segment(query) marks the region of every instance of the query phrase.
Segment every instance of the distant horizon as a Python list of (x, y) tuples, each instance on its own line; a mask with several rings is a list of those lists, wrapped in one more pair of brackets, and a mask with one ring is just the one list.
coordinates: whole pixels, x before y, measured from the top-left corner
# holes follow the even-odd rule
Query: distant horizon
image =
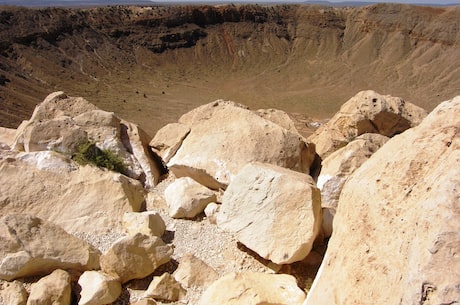
[(380, 3), (394, 3), (418, 5), (439, 6), (456, 6), (460, 5), (460, 0), (395, 0), (391, 1), (385, 0), (232, 0), (172, 0), (174, 1), (166, 0), (0, 0), (0, 5), (24, 6), (29, 7), (38, 7), (61, 6), (65, 7), (92, 6), (126, 5), (171, 4), (199, 4), (197, 3), (206, 4), (229, 3), (242, 4), (246, 3), (277, 4), (330, 4), (336, 6), (345, 6), (343, 5), (357, 6)]

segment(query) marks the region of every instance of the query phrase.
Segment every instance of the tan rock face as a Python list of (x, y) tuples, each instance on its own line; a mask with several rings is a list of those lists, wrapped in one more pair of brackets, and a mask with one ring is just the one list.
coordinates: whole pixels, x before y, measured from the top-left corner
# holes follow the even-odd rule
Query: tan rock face
[(205, 292), (200, 300), (200, 305), (248, 305), (271, 304), (294, 305), (301, 305), (305, 298), (305, 293), (297, 286), (295, 278), (289, 275), (279, 274), (271, 274), (248, 272), (242, 273), (230, 273), (224, 276), (212, 284)]
[(130, 280), (143, 278), (151, 274), (159, 266), (168, 262), (173, 254), (173, 250), (170, 246), (165, 244), (159, 237), (143, 235), (139, 233), (133, 236), (123, 238), (118, 241), (105, 253), (100, 257), (101, 270), (106, 273), (117, 276), (123, 284)]
[(216, 101), (193, 110), (180, 118), (180, 123), (190, 126), (191, 130), (174, 156), (168, 161), (168, 166), (177, 177), (187, 176), (191, 177), (200, 183), (213, 189), (224, 188), (244, 165), (249, 162), (256, 161), (274, 164), (302, 172), (308, 173), (314, 157), (314, 147), (305, 143), (302, 137), (296, 132), (290, 131), (262, 117), (242, 106), (232, 102)]
[(145, 297), (149, 297), (160, 300), (173, 302), (178, 301), (184, 297), (187, 291), (176, 281), (172, 275), (168, 273), (164, 273), (163, 275), (155, 277), (153, 279), (146, 291), (144, 295)]
[(321, 127), (311, 136), (307, 139), (316, 145), (316, 152), (323, 159), (336, 150), (344, 146), (357, 136), (366, 133), (378, 133), (386, 136), (391, 137), (419, 124), (426, 115), (426, 111), (397, 97), (384, 96), (370, 90), (360, 92), (343, 104), (338, 113), (332, 117), (330, 121)]
[(21, 282), (17, 281), (12, 281), (14, 282), (7, 283), (5, 288), (4, 286), (0, 291), (0, 303), (3, 302), (3, 304), (14, 305), (26, 305), (27, 300), (28, 296), (28, 293)]
[(69, 273), (63, 270), (56, 270), (47, 276), (42, 278), (37, 282), (31, 285), (31, 291), (26, 305), (41, 305), (45, 304), (60, 305), (70, 305), (71, 299), (71, 278)]
[(12, 145), (13, 145), (17, 130), (8, 128), (0, 127), (0, 149), (2, 146), (6, 149), (10, 149)]
[(120, 295), (122, 291), (121, 283), (114, 277), (99, 271), (85, 271), (78, 280), (78, 284), (81, 286), (80, 299), (77, 305), (100, 305), (109, 304), (115, 301)]
[(36, 108), (30, 120), (26, 122), (19, 128), (13, 147), (17, 150), (25, 150), (26, 152), (52, 150), (72, 155), (78, 151), (80, 145), (89, 142), (94, 142), (98, 148), (109, 150), (123, 161), (126, 168), (125, 174), (133, 178), (141, 181), (146, 188), (151, 188), (157, 183), (163, 167), (150, 155), (149, 140), (147, 136), (137, 125), (121, 120), (112, 113), (103, 111), (82, 98), (70, 97), (61, 92), (56, 92), (51, 94), (40, 104)]
[(264, 258), (279, 264), (287, 264), (301, 260), (307, 256), (321, 227), (321, 196), (312, 179), (309, 175), (300, 173), (269, 164), (251, 163), (244, 167), (233, 180), (225, 192), (222, 201), (222, 205), (217, 216), (217, 225), (225, 230), (236, 233), (238, 240)]
[(139, 211), (144, 200), (145, 191), (139, 182), (117, 173), (90, 166), (79, 167), (61, 154), (48, 151), (29, 153), (21, 153), (4, 159), (0, 158), (0, 214), (29, 213), (56, 223), (68, 231), (95, 232), (117, 231), (122, 232), (122, 218), (124, 213), (130, 211)]
[(179, 283), (188, 288), (193, 287), (207, 287), (211, 284), (218, 279), (218, 274), (216, 271), (201, 260), (193, 255), (189, 253), (181, 257), (180, 262), (178, 267), (174, 273), (174, 277)]
[(344, 185), (334, 223), (334, 231), (325, 257), (305, 304), (453, 304), (460, 300), (458, 285), (460, 276), (460, 236), (459, 232), (460, 214), (459, 210), (460, 186), (460, 138), (459, 134), (460, 118), (460, 96), (450, 101), (442, 103), (427, 116), (420, 125), (391, 139), (357, 170)]
[(86, 242), (75, 237), (69, 234), (59, 227), (48, 222), (33, 216), (23, 215), (7, 215), (0, 219), (0, 278), (6, 280), (11, 280), (19, 277), (50, 273), (52, 271), (59, 268), (66, 269), (73, 269), (81, 271), (95, 269), (99, 269), (99, 259), (100, 253)]
[(191, 178), (187, 177), (183, 177), (178, 179), (169, 185), (164, 192), (165, 198), (169, 208), (169, 213), (172, 218), (190, 218), (194, 217), (203, 211), (210, 202), (216, 202), (216, 196), (213, 191), (195, 181)]
[(166, 229), (165, 223), (160, 214), (154, 211), (136, 213), (138, 212), (126, 212), (123, 216), (123, 223), (124, 227), (129, 235), (134, 235), (138, 233), (141, 233), (145, 235), (151, 235), (161, 237), (164, 233)]
[(168, 124), (159, 130), (149, 144), (153, 151), (160, 156), (165, 163), (168, 163), (171, 158), (177, 151), (185, 138), (189, 133), (191, 129), (188, 125), (177, 123)]
[(377, 134), (365, 134), (358, 137), (344, 147), (336, 151), (327, 157), (322, 162), (321, 174), (319, 175), (317, 185), (321, 192), (323, 212), (323, 230), (326, 237), (330, 236), (332, 232), (332, 220), (337, 208), (339, 198), (343, 185), (350, 175), (364, 163), (375, 152), (388, 141), (388, 137)]

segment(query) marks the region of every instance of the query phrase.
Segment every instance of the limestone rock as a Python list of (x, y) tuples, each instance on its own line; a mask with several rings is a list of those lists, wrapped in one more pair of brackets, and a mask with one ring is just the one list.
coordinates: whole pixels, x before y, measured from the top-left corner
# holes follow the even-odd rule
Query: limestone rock
[(145, 297), (149, 297), (160, 300), (173, 302), (177, 301), (181, 299), (186, 295), (186, 291), (174, 278), (170, 273), (164, 273), (163, 275), (155, 277), (153, 279), (146, 291), (144, 295)]
[(180, 262), (178, 267), (174, 273), (174, 278), (183, 286), (187, 288), (194, 287), (202, 287), (206, 288), (218, 279), (219, 275), (216, 271), (201, 260), (190, 253), (188, 253), (181, 257)]
[(262, 257), (278, 264), (287, 264), (301, 260), (307, 256), (311, 249), (314, 241), (321, 228), (321, 201), (319, 189), (314, 186), (314, 181), (309, 175), (300, 173), (270, 164), (250, 163), (244, 167), (232, 181), (223, 196), (222, 203), (217, 219), (218, 226), (225, 230), (236, 233), (239, 241)]
[(149, 298), (145, 298), (130, 304), (131, 305), (157, 305), (157, 304), (153, 299)]
[(31, 289), (29, 297), (26, 305), (42, 305), (46, 304), (59, 305), (71, 305), (71, 277), (69, 273), (63, 270), (58, 270), (54, 271), (49, 275), (40, 279), (39, 281), (31, 285)]
[(26, 305), (28, 296), (28, 293), (21, 282), (17, 281), (13, 281), (13, 282), (6, 283), (6, 287), (5, 287), (1, 290), (0, 291), (0, 304), (11, 305)]
[(115, 301), (120, 295), (122, 291), (121, 283), (114, 277), (99, 271), (86, 271), (79, 277), (78, 283), (81, 287), (80, 298), (78, 305), (100, 305), (109, 304)]
[(91, 166), (80, 167), (61, 154), (49, 151), (27, 153), (19, 153), (4, 159), (0, 158), (0, 214), (27, 213), (32, 214), (57, 224), (69, 232), (86, 232), (90, 233), (111, 231), (118, 232), (123, 232), (122, 219), (124, 213), (130, 211), (139, 211), (144, 201), (145, 191), (139, 181), (134, 180), (120, 174)]
[(332, 221), (336, 211), (339, 198), (343, 185), (349, 176), (358, 168), (390, 138), (379, 134), (363, 134), (351, 142), (346, 146), (334, 152), (322, 161), (322, 165), (321, 172), (318, 178), (317, 186), (321, 190), (321, 194), (323, 211), (323, 230), (327, 238), (332, 234)]
[(217, 223), (216, 217), (221, 206), (214, 202), (210, 202), (206, 207), (204, 211), (205, 214), (210, 223), (215, 224)]
[(31, 118), (19, 128), (13, 147), (17, 150), (25, 150), (26, 152), (52, 150), (72, 155), (78, 151), (80, 145), (89, 142), (94, 142), (97, 147), (102, 150), (108, 150), (121, 158), (126, 168), (126, 174), (130, 177), (141, 181), (146, 188), (150, 188), (156, 185), (163, 168), (151, 155), (147, 135), (136, 125), (122, 120), (113, 113), (103, 111), (82, 98), (68, 97), (62, 91), (51, 94), (40, 104), (36, 108)]
[(182, 144), (183, 141), (190, 131), (190, 127), (186, 125), (178, 123), (172, 123), (168, 124), (159, 130), (149, 144), (153, 151), (162, 158), (165, 163), (168, 163), (171, 158), (177, 151)]
[(260, 109), (256, 111), (256, 114), (266, 119), (271, 121), (276, 124), (288, 130), (293, 132), (298, 133), (298, 131), (293, 120), (291, 119), (287, 113), (281, 110), (275, 109)]
[(138, 233), (138, 234), (120, 239), (105, 253), (100, 257), (101, 270), (106, 273), (118, 276), (122, 284), (130, 280), (143, 278), (151, 274), (159, 266), (168, 262), (173, 254), (173, 250), (170, 246), (165, 244), (159, 237), (145, 235)]
[(69, 234), (59, 227), (36, 217), (22, 214), (20, 215), (9, 215), (5, 216), (0, 219), (0, 278), (9, 281), (20, 277), (51, 273), (54, 269), (73, 269), (81, 271), (95, 269), (99, 269), (99, 259), (100, 253), (86, 242)]
[(295, 279), (293, 276), (282, 274), (270, 274), (250, 272), (242, 273), (230, 273), (224, 276), (215, 282), (205, 291), (200, 300), (200, 305), (253, 305), (266, 304), (301, 305), (305, 298), (305, 293), (298, 287)]
[(460, 132), (460, 95), (451, 101), (443, 102), (428, 115), (420, 125), (392, 138), (355, 172), (344, 185), (334, 223), (334, 232), (329, 242), (325, 257), (305, 304), (454, 304), (460, 300), (460, 291), (458, 287), (460, 276), (460, 232), (459, 228), (460, 220), (459, 200), (460, 196)]
[(138, 233), (141, 233), (145, 235), (151, 235), (161, 237), (164, 233), (166, 229), (166, 225), (160, 214), (154, 211), (149, 211), (140, 213), (134, 212), (126, 212), (123, 216), (123, 224), (126, 230), (129, 235), (134, 235)]
[(216, 196), (213, 191), (200, 184), (191, 178), (187, 177), (183, 177), (178, 179), (169, 185), (165, 190), (164, 195), (169, 208), (169, 215), (174, 218), (193, 218), (204, 210), (208, 203), (216, 201)]
[(343, 104), (338, 113), (333, 116), (328, 122), (320, 127), (308, 140), (315, 144), (317, 154), (323, 159), (336, 150), (344, 146), (356, 137), (365, 133), (378, 133), (386, 136), (391, 137), (419, 124), (426, 115), (426, 111), (419, 107), (407, 102), (400, 98), (387, 95), (381, 95), (373, 91), (369, 90), (360, 92)]
[(314, 158), (314, 145), (308, 145), (298, 133), (290, 131), (262, 117), (242, 106), (231, 102), (219, 100), (215, 102), (199, 107), (184, 115), (179, 119), (180, 123), (190, 126), (191, 130), (176, 153), (167, 164), (171, 171), (178, 177), (187, 176), (208, 187), (214, 189), (225, 188), (243, 166), (252, 161), (257, 161), (274, 164), (298, 171), (307, 173)]

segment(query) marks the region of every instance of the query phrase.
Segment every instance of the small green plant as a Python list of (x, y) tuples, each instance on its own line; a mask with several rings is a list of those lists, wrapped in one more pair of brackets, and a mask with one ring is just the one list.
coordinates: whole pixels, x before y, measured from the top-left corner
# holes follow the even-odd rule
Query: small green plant
[(78, 151), (72, 158), (73, 160), (82, 165), (91, 164), (95, 165), (99, 167), (103, 167), (116, 172), (125, 173), (126, 171), (126, 167), (123, 162), (122, 159), (111, 151), (106, 149), (100, 150), (95, 144), (95, 143), (89, 142), (79, 145)]

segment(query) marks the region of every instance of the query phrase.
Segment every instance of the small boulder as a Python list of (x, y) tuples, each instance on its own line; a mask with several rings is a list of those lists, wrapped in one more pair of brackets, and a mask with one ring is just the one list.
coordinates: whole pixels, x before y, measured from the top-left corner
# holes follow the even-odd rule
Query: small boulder
[(11, 305), (26, 305), (28, 297), (28, 293), (21, 282), (17, 281), (12, 281), (14, 282), (5, 283), (5, 286), (0, 291), (0, 304)]
[(148, 297), (163, 301), (174, 302), (178, 301), (184, 297), (186, 293), (186, 291), (174, 278), (171, 274), (167, 273), (162, 274), (164, 275), (154, 277), (152, 281), (149, 285), (145, 293), (144, 292), (144, 297)]
[(218, 212), (220, 208), (220, 205), (214, 202), (212, 202), (208, 204), (205, 209), (204, 212), (208, 220), (211, 224), (215, 224), (217, 223), (216, 220)]
[(425, 110), (398, 97), (380, 95), (373, 91), (369, 90), (360, 92), (343, 104), (339, 111), (325, 124), (320, 127), (308, 140), (316, 145), (316, 152), (323, 160), (331, 153), (344, 146), (358, 136), (367, 133), (377, 133), (389, 137), (391, 137), (419, 124), (427, 114)]
[(169, 185), (165, 190), (164, 195), (169, 208), (169, 215), (174, 218), (192, 218), (201, 213), (210, 202), (216, 202), (216, 196), (214, 192), (206, 187), (200, 184), (191, 178), (187, 177), (183, 177), (178, 179)]
[(0, 278), (9, 281), (21, 277), (45, 274), (49, 273), (56, 269), (73, 269), (81, 271), (90, 270), (99, 268), (99, 260), (100, 252), (84, 241), (69, 234), (61, 228), (53, 224), (36, 217), (22, 214), (23, 215), (9, 215), (5, 216), (0, 219)]
[(71, 277), (69, 273), (63, 270), (58, 269), (54, 271), (49, 275), (42, 278), (37, 282), (31, 285), (29, 299), (28, 297), (27, 305), (42, 305), (46, 304), (59, 305), (71, 305)]
[(165, 244), (159, 237), (146, 235), (138, 233), (137, 235), (125, 237), (119, 240), (105, 253), (100, 257), (101, 271), (118, 277), (123, 284), (133, 279), (141, 279), (151, 274), (156, 268), (165, 263), (169, 262), (173, 253), (171, 246)]
[(3, 127), (0, 127), (0, 148), (3, 147), (5, 148), (3, 149), (9, 149), (13, 146), (14, 140), (16, 136), (17, 130)]
[(321, 227), (321, 204), (320, 191), (316, 187), (314, 181), (309, 175), (300, 173), (274, 165), (258, 163), (250, 163), (244, 167), (232, 181), (224, 194), (221, 207), (217, 217), (217, 225), (224, 230), (236, 233), (238, 240), (263, 258), (268, 259), (277, 264), (287, 264), (302, 260), (308, 255)]
[(216, 271), (201, 260), (190, 253), (188, 253), (181, 257), (180, 262), (178, 267), (174, 273), (174, 278), (183, 286), (187, 288), (202, 287), (206, 288), (218, 279), (219, 275)]
[(100, 305), (109, 304), (115, 301), (120, 296), (122, 291), (122, 287), (120, 281), (116, 278), (112, 276), (99, 271), (85, 271), (78, 280), (78, 284), (81, 286), (80, 299), (77, 305)]
[(134, 235), (138, 233), (143, 233), (141, 234), (161, 237), (164, 233), (166, 229), (165, 223), (160, 214), (154, 211), (148, 211), (144, 212), (126, 212), (123, 216), (123, 223), (124, 227), (129, 235)]
[(270, 274), (250, 272), (242, 273), (229, 273), (213, 283), (204, 293), (201, 298), (199, 304), (202, 305), (250, 305), (269, 304), (292, 305), (301, 305), (305, 298), (305, 293), (297, 286), (296, 279), (292, 276), (284, 274)]

